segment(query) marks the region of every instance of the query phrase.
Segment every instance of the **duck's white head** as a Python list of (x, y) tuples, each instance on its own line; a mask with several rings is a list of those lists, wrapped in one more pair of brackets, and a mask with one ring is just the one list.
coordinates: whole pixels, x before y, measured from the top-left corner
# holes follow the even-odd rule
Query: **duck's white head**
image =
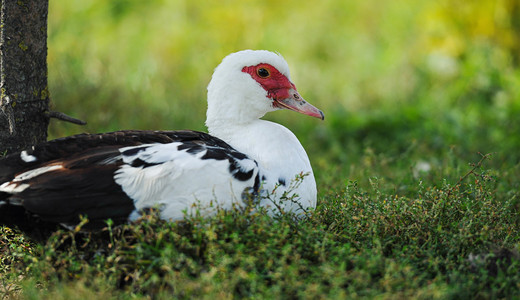
[(208, 86), (208, 104), (206, 125), (210, 131), (219, 127), (240, 126), (260, 118), (268, 112), (284, 108), (322, 119), (324, 115), (321, 111), (305, 101), (299, 94), (295, 86), (290, 79), (289, 68), (287, 63), (281, 55), (266, 50), (245, 50), (227, 55), (215, 70)]

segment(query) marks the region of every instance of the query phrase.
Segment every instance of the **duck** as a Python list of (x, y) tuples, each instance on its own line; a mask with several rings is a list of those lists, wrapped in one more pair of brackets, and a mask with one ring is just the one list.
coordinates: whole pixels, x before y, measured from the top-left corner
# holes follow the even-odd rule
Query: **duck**
[(210, 216), (220, 209), (243, 207), (251, 203), (257, 208), (264, 208), (268, 214), (291, 212), (300, 215), (317, 207), (317, 187), (310, 161), (305, 150), (295, 135), (287, 127), (261, 118), (267, 113), (283, 109), (290, 110), (323, 120), (323, 112), (305, 100), (291, 80), (288, 63), (280, 54), (265, 50), (243, 50), (226, 56), (215, 69), (207, 88), (207, 102), (206, 123), (208, 133), (188, 130), (163, 131), (143, 130), (126, 130), (94, 134), (85, 133), (52, 140), (6, 156), (0, 160), (0, 224), (24, 227), (42, 224), (56, 224), (72, 229), (86, 216), (88, 228), (95, 229), (104, 227), (110, 218), (116, 225), (137, 220), (150, 209), (156, 209), (161, 219), (172, 221), (182, 220), (188, 215), (196, 214)]

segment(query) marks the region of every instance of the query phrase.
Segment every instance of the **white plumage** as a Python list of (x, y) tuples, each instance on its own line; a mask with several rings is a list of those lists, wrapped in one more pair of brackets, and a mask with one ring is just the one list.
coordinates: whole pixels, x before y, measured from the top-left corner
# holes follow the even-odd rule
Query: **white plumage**
[[(229, 171), (229, 162), (225, 160), (202, 159), (207, 150), (192, 155), (185, 150), (177, 150), (181, 143), (153, 144), (145, 150), (133, 156), (123, 156), (124, 165), (115, 173), (115, 180), (129, 197), (133, 199), (137, 211), (159, 205), (162, 218), (175, 220), (182, 219), (186, 210), (190, 213), (192, 209), (197, 209), (208, 214), (211, 207), (215, 208), (230, 209), (233, 202), (241, 203), (241, 194), (245, 189), (254, 185), (254, 178), (258, 173), (258, 169), (254, 161), (248, 158), (239, 161), (244, 172), (254, 171), (248, 180), (243, 181), (235, 179)], [(151, 164), (157, 164), (145, 168), (141, 167), (132, 167), (132, 163), (136, 158)], [(133, 148), (123, 148), (122, 153), (128, 150)]]

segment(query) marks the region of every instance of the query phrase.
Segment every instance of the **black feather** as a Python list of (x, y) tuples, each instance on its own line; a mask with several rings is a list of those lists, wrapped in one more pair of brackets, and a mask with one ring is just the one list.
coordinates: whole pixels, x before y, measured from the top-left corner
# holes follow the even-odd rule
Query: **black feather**
[(152, 166), (158, 165), (161, 163), (150, 163), (146, 162), (139, 158), (133, 160), (131, 164), (132, 167), (141, 167), (146, 168)]
[(143, 146), (141, 147), (137, 147), (126, 150), (122, 152), (123, 155), (128, 156), (133, 156), (137, 154), (142, 151), (146, 150), (149, 146)]
[(242, 181), (246, 181), (250, 179), (254, 173), (254, 169), (252, 169), (246, 172), (244, 172), (236, 160), (230, 160), (229, 170), (235, 179)]

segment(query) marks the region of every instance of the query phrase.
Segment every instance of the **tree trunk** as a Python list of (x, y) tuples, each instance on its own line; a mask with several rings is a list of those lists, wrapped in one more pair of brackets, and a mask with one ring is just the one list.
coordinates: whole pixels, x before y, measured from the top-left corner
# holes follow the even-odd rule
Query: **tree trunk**
[(47, 84), (47, 26), (48, 0), (1, 0), (0, 58), (0, 155), (22, 149), (43, 141), (47, 138), (49, 94)]

